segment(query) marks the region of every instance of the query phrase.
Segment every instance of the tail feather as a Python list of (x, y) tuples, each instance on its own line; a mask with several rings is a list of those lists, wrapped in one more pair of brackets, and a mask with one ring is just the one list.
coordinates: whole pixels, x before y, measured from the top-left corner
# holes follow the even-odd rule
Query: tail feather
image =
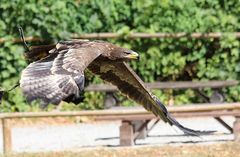
[(36, 61), (41, 59), (49, 55), (49, 51), (55, 48), (56, 45), (54, 44), (50, 44), (52, 45), (45, 45), (35, 46), (31, 47), (29, 51), (28, 52), (24, 54), (26, 59), (30, 61)]

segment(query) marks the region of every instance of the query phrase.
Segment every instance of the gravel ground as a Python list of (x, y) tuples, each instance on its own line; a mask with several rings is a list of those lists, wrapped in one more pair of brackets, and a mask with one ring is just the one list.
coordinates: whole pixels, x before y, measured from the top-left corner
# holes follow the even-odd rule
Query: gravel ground
[[(65, 125), (60, 125), (58, 126), (54, 125), (23, 127), (12, 127), (12, 148), (14, 152), (36, 152), (53, 151), (57, 151), (76, 150), (84, 147), (88, 147), (99, 146), (97, 147), (107, 146), (114, 147), (119, 145), (119, 131), (120, 121), (116, 121), (112, 122), (108, 122), (88, 123)], [(212, 118), (194, 118), (182, 119), (178, 118), (179, 122), (188, 127), (200, 130), (215, 130), (220, 131), (226, 133), (223, 135), (215, 135), (209, 136), (197, 137), (175, 136), (182, 134), (179, 130), (164, 123), (160, 122), (150, 131), (149, 136), (145, 139), (137, 140), (136, 143), (138, 145), (159, 145), (168, 144), (197, 143), (211, 143), (215, 142), (231, 140), (233, 139), (233, 135), (231, 134), (215, 120)], [(228, 122), (231, 127), (235, 119), (232, 117), (224, 117), (224, 120)], [(2, 152), (2, 136), (0, 140), (1, 145), (0, 146)], [(0, 135), (2, 135), (1, 131)]]

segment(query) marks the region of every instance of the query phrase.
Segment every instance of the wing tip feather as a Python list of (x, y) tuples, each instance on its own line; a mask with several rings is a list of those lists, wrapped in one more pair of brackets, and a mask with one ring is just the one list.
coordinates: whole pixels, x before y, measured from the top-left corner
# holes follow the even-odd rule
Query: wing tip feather
[(180, 129), (185, 135), (194, 136), (210, 135), (212, 135), (216, 133), (216, 131), (209, 130), (209, 131), (196, 130), (185, 127), (181, 124), (174, 118), (172, 117), (170, 113), (167, 113), (167, 118), (171, 123), (171, 125), (173, 125)]
[(171, 115), (163, 104), (156, 98), (155, 99), (156, 103), (157, 103), (165, 115), (168, 121), (169, 124), (170, 122), (170, 125), (173, 125), (180, 129), (185, 135), (194, 136), (210, 135), (212, 135), (216, 133), (218, 131), (205, 131), (195, 130), (185, 127), (181, 124), (173, 117)]

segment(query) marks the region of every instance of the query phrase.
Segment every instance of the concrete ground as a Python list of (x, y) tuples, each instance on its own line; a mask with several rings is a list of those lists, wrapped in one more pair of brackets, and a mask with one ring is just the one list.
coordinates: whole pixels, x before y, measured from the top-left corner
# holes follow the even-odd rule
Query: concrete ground
[[(46, 125), (26, 127), (12, 127), (12, 148), (14, 152), (33, 152), (56, 151), (60, 151), (73, 150), (80, 149), (88, 147), (100, 147), (107, 146), (112, 147), (119, 146), (119, 131), (120, 121), (115, 121), (111, 122), (83, 123), (64, 125)], [(197, 137), (181, 136), (182, 132), (176, 128), (162, 122), (160, 122), (150, 131), (149, 136), (145, 139), (137, 140), (136, 143), (138, 145), (155, 145), (172, 144), (195, 143), (211, 143), (215, 142), (233, 140), (233, 135), (216, 121), (215, 119), (211, 118), (186, 118), (182, 119), (178, 118), (178, 121), (182, 123), (185, 126), (193, 129), (202, 130), (215, 130), (225, 133), (221, 135), (216, 135)], [(235, 119), (232, 117), (224, 117), (224, 119), (231, 127)], [(0, 138), (0, 149), (2, 152), (2, 137)], [(0, 131), (0, 135), (2, 136), (2, 134)]]

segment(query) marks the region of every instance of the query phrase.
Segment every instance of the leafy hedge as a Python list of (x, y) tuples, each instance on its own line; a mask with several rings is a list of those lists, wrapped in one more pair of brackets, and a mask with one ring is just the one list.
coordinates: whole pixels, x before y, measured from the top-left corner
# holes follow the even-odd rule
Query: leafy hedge
[[(0, 9), (0, 37), (7, 41), (0, 44), (0, 87), (9, 88), (17, 82), (19, 78), (21, 70), (27, 65), (23, 57), (24, 47), (19, 43), (14, 43), (9, 39), (18, 37), (17, 24), (23, 27), (26, 36), (33, 36), (40, 37), (50, 42), (70, 38), (71, 34), (78, 34), (94, 32), (118, 32), (123, 34), (127, 34), (131, 32), (147, 32), (151, 33), (158, 32), (240, 32), (240, 20), (239, 16), (240, 8), (240, 0), (225, 1), (219, 0), (190, 0), (186, 1), (172, 0), (164, 0), (160, 1), (152, 0), (140, 0), (136, 1), (124, 0), (83, 0), (79, 1), (67, 0), (58, 1), (52, 0), (1, 0)], [(132, 40), (125, 38), (108, 40), (114, 43), (135, 50), (141, 54), (141, 62), (131, 62), (132, 66), (144, 81), (150, 82), (157, 81), (200, 80), (218, 80), (235, 79), (239, 80), (240, 76), (240, 51), (239, 53), (240, 41), (233, 36), (226, 36), (219, 39), (191, 39), (187, 38), (175, 39), (140, 39)], [(0, 108), (1, 111), (27, 111), (36, 109), (35, 105), (30, 106), (26, 104), (20, 88), (4, 96), (4, 101)], [(164, 91), (153, 91), (166, 103), (169, 98), (173, 96), (176, 104), (195, 102), (200, 102), (191, 90), (177, 91), (168, 90)], [(75, 106), (67, 103), (63, 108), (66, 109), (79, 109), (84, 108), (89, 109), (102, 108), (103, 97), (102, 93), (90, 93), (85, 93), (86, 101), (81, 105)], [(223, 91), (228, 101), (239, 101), (240, 86), (224, 89)], [(101, 80), (90, 75), (90, 81), (98, 84)], [(124, 101), (125, 106), (132, 103)], [(32, 46), (41, 43), (31, 43)], [(205, 91), (210, 94), (210, 90)]]

